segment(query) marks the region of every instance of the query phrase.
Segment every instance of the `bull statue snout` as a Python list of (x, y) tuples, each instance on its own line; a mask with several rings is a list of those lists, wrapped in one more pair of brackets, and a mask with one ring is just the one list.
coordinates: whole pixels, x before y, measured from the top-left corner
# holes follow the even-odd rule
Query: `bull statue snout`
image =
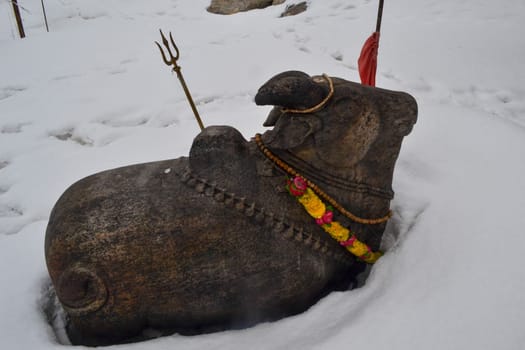
[[(295, 70), (276, 75), (260, 88), (255, 98), (257, 105), (274, 105), (264, 125), (272, 127), (256, 140), (247, 141), (235, 128), (215, 125), (204, 129), (194, 140), (188, 157), (128, 166), (98, 173), (82, 179), (66, 190), (53, 208), (46, 233), (45, 250), (48, 270), (58, 298), (69, 318), (68, 333), (75, 344), (98, 345), (127, 341), (146, 328), (191, 334), (234, 327), (244, 327), (304, 311), (330, 291), (349, 288), (367, 265), (325, 232), (286, 189), (289, 168), (312, 182), (342, 208), (362, 218), (380, 218), (389, 212), (393, 193), (391, 186), (394, 167), (403, 137), (409, 133), (417, 118), (417, 104), (409, 94), (368, 87), (334, 77), (309, 75)], [(336, 210), (333, 217), (374, 251), (378, 250), (386, 221), (356, 221)]]

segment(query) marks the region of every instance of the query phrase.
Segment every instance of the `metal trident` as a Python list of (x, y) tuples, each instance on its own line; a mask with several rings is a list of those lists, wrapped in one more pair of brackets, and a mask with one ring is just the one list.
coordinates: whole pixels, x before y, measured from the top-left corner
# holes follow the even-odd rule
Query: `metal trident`
[(169, 66), (173, 66), (173, 71), (176, 72), (177, 76), (180, 81), (186, 96), (201, 130), (203, 130), (204, 126), (194, 103), (190, 92), (186, 84), (182, 74), (181, 69), (177, 62), (180, 56), (179, 50), (173, 39), (171, 32), (169, 34), (170, 40), (175, 50), (176, 55), (174, 57), (170, 48), (170, 44), (166, 38), (161, 30), (159, 30), (161, 35), (163, 44), (166, 48), (169, 54), (170, 59), (168, 60), (160, 44), (156, 40), (155, 43), (161, 52), (162, 58), (165, 64)]

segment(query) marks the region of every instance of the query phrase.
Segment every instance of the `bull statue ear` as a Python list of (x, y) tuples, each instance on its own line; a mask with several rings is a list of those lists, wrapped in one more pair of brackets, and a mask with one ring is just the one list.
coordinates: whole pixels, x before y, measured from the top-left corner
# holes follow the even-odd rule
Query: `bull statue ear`
[(396, 117), (392, 123), (396, 133), (398, 136), (403, 137), (407, 135), (411, 132), (414, 125), (417, 119), (418, 108), (417, 104), (413, 98), (409, 94), (404, 94), (404, 99), (395, 106), (398, 108), (395, 115)]
[(267, 145), (273, 148), (291, 150), (303, 144), (309, 136), (313, 135), (322, 128), (322, 122), (316, 115), (305, 115), (297, 116), (287, 115), (284, 117), (278, 119), (273, 130), (267, 132), (263, 135), (264, 141)]
[(277, 121), (284, 113), (281, 107), (274, 107), (270, 112), (266, 120), (263, 124), (263, 126), (268, 127), (270, 127), (275, 126), (275, 125)]

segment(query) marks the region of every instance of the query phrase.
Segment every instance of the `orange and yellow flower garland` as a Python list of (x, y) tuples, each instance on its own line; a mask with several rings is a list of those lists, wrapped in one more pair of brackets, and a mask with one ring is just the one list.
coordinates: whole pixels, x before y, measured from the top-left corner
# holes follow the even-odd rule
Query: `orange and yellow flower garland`
[(373, 252), (368, 245), (358, 240), (356, 236), (338, 222), (333, 220), (333, 209), (325, 204), (307, 184), (307, 183), (301, 176), (297, 176), (287, 181), (287, 188), (290, 194), (294, 196), (303, 206), (310, 216), (312, 216), (321, 227), (351, 253), (367, 263), (373, 264), (382, 256), (382, 252)]

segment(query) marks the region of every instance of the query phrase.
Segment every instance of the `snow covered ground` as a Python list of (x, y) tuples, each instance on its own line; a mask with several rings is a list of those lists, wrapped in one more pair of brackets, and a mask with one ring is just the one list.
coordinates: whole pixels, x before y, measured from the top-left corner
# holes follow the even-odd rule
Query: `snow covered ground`
[[(258, 87), (276, 73), (294, 68), (312, 74), (325, 73), (357, 81), (356, 63), (362, 43), (375, 27), (377, 0), (311, 0), (308, 11), (295, 17), (277, 18), (287, 4), (230, 16), (213, 15), (204, 11), (210, 0), (105, 0), (45, 0), (50, 32), (45, 32), (39, 0), (20, 0), (27, 38), (18, 40), (9, 2), (2, 0), (0, 4), (0, 349), (63, 349), (42, 313), (47, 276), (43, 251), (44, 233), (51, 208), (62, 192), (73, 182), (92, 173), (119, 166), (187, 155), (192, 140), (199, 130), (176, 78), (163, 63), (153, 41), (159, 39), (158, 28), (172, 32), (180, 48), (182, 69), (206, 125), (228, 124), (236, 127), (248, 138), (260, 130), (270, 107), (256, 107), (252, 100)], [(176, 335), (114, 348), (137, 349), (450, 349), (525, 349), (525, 254), (525, 82), (524, 0), (398, 0), (385, 2), (377, 83), (378, 87), (406, 91), (415, 96), (419, 104), (419, 121), (406, 139), (395, 171), (393, 208), (395, 212), (385, 242), (388, 252), (374, 267), (367, 285), (357, 290), (333, 293), (301, 315), (247, 329), (190, 337)]]

